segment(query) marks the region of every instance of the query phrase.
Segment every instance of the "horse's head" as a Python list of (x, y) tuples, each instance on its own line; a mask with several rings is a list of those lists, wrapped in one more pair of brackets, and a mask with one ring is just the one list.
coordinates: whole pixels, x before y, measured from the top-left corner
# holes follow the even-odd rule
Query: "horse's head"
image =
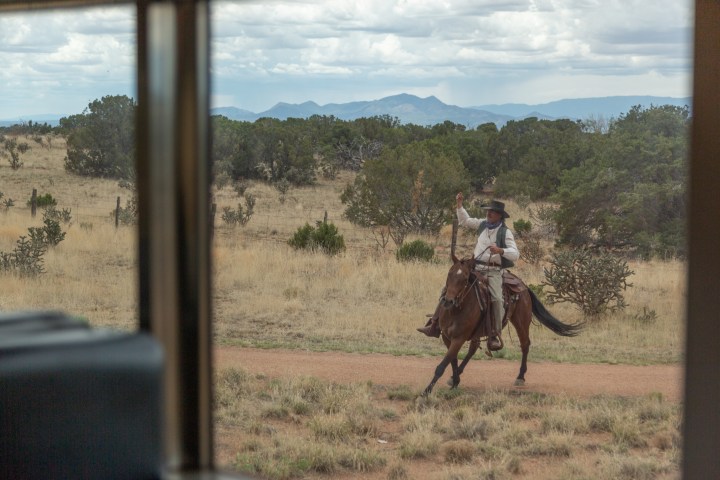
[(461, 300), (474, 278), (473, 271), (475, 264), (474, 258), (460, 260), (453, 254), (452, 256), (453, 264), (448, 273), (446, 283), (446, 290), (442, 300), (445, 309), (459, 306)]

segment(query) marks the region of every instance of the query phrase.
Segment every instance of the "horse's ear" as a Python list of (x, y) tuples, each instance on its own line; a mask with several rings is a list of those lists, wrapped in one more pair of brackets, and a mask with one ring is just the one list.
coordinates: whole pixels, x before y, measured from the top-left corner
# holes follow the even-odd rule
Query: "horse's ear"
[(452, 252), (451, 255), (451, 259), (453, 262), (454, 263), (459, 263), (460, 261), (456, 256), (454, 252)]

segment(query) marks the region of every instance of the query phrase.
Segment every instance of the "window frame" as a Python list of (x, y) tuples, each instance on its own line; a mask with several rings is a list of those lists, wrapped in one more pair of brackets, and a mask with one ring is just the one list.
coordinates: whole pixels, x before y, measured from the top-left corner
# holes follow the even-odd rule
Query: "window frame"
[[(166, 438), (170, 477), (176, 472), (196, 472), (182, 478), (207, 478), (203, 472), (213, 472), (211, 334), (210, 232), (209, 227), (209, 0), (135, 1), (137, 9), (138, 69), (137, 165), (139, 194), (140, 328), (158, 337), (166, 351)], [(716, 408), (720, 401), (720, 333), (715, 296), (706, 293), (720, 289), (720, 249), (716, 248), (720, 232), (720, 194), (720, 136), (717, 132), (720, 118), (720, 0), (695, 0), (693, 118), (690, 164), (688, 289), (682, 472), (684, 478), (720, 478), (720, 411)], [(0, 0), (0, 12), (134, 3), (110, 0)], [(157, 221), (159, 212), (168, 221)]]

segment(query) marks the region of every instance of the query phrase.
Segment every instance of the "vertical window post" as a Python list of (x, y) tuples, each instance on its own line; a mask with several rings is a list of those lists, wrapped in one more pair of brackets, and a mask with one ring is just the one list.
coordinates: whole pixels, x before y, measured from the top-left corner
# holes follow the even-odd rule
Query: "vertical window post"
[(138, 1), (138, 161), (140, 297), (140, 326), (158, 337), (165, 350), (165, 442), (168, 469), (172, 472), (211, 470), (213, 466), (211, 406), (212, 396), (211, 365), (210, 247), (209, 210), (209, 14), (207, 1), (169, 1), (155, 2)]

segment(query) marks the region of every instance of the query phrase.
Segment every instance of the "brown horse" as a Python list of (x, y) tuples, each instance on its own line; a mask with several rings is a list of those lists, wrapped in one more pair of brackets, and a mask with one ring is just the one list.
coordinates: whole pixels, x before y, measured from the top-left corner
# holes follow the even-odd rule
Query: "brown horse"
[[(439, 320), (443, 341), (447, 348), (446, 354), (436, 369), (433, 379), (422, 394), (428, 396), (437, 381), (443, 374), (448, 364), (452, 366), (451, 388), (456, 388), (460, 382), (460, 376), (467, 364), (479, 347), (481, 339), (489, 335), (490, 311), (490, 294), (486, 277), (475, 269), (475, 258), (460, 260), (452, 254), (453, 265), (448, 272), (445, 292), (441, 300), (442, 308)], [(525, 383), (525, 374), (527, 370), (527, 360), (530, 344), (529, 328), (534, 314), (537, 320), (558, 335), (572, 337), (580, 333), (583, 324), (564, 324), (548, 312), (533, 292), (524, 285), (520, 280), (513, 276), (516, 286), (512, 287), (505, 281), (503, 287), (506, 300), (506, 312), (503, 327), (509, 322), (515, 327), (521, 347), (522, 355), (520, 370), (514, 385), (520, 386)], [(458, 367), (458, 353), (466, 341), (470, 341), (468, 352), (462, 363)]]

